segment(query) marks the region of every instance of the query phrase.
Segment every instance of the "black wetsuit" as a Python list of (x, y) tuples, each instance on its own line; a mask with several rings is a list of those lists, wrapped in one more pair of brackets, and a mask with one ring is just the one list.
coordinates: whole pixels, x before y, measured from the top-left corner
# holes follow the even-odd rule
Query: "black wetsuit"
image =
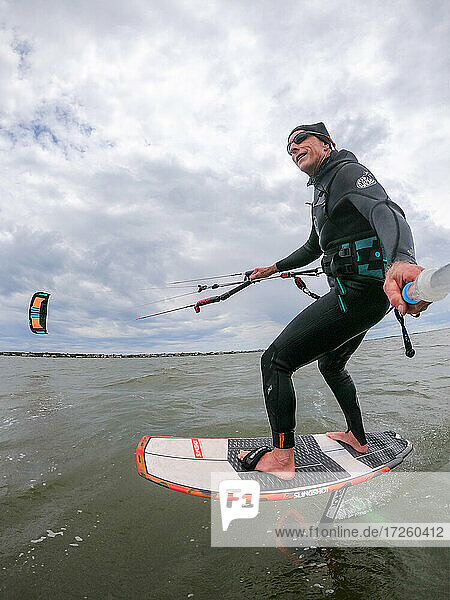
[[(312, 205), (312, 229), (307, 242), (287, 257), (277, 262), (278, 271), (283, 271), (303, 267), (323, 255), (322, 263), (327, 274), (330, 291), (297, 315), (263, 354), (261, 362), (265, 400), (275, 447), (288, 449), (294, 445), (296, 399), (291, 377), (296, 369), (318, 359), (319, 369), (335, 396), (345, 415), (347, 427), (363, 445), (366, 441), (355, 385), (345, 368), (347, 361), (360, 344), (368, 330), (384, 317), (389, 308), (389, 303), (383, 289), (385, 267), (399, 260), (415, 263), (413, 238), (403, 212), (387, 195), (384, 189), (350, 151), (333, 151), (307, 183), (314, 186), (314, 199)], [(375, 269), (357, 263), (355, 257), (359, 255), (355, 248), (364, 247), (367, 239), (377, 241), (374, 252), (378, 257)], [(339, 261), (350, 261), (339, 258), (343, 248), (349, 247), (352, 242), (353, 263), (351, 268), (340, 265)]]

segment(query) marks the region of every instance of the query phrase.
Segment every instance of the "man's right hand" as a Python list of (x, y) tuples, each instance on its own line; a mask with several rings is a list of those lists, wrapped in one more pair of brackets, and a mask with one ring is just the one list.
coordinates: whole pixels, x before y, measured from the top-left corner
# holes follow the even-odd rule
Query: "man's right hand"
[(268, 267), (256, 268), (254, 270), (251, 274), (250, 277), (251, 280), (258, 278), (265, 278), (270, 276), (278, 271), (278, 270), (275, 263), (274, 265)]

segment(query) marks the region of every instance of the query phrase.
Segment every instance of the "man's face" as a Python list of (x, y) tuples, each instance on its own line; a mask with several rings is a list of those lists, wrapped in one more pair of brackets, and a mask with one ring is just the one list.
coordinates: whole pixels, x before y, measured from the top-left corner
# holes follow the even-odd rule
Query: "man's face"
[(292, 142), (290, 148), (292, 155), (292, 159), (301, 171), (311, 176), (316, 172), (325, 157), (329, 156), (330, 150), (328, 145), (314, 135), (310, 135), (304, 140), (298, 144), (292, 141), (301, 130), (297, 130), (292, 133), (289, 138), (289, 142)]

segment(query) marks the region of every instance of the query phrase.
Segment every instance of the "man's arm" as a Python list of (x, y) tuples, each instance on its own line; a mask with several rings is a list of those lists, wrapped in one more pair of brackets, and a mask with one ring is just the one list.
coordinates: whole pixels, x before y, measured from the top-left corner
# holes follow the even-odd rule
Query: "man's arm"
[(369, 223), (376, 232), (384, 249), (389, 266), (395, 262), (400, 261), (416, 264), (413, 238), (412, 233), (401, 208), (390, 199), (384, 189), (364, 166), (358, 163), (351, 163), (340, 170), (332, 186), (333, 195), (330, 193), (329, 213), (332, 215), (333, 210), (344, 200), (348, 200)]
[(335, 183), (338, 187), (340, 197), (330, 208), (331, 212), (343, 199), (349, 200), (358, 211), (365, 217), (377, 234), (386, 254), (388, 269), (384, 286), (384, 290), (392, 306), (396, 307), (401, 314), (416, 314), (427, 308), (428, 303), (422, 302), (416, 305), (407, 305), (401, 295), (402, 288), (407, 283), (414, 280), (423, 268), (416, 264), (413, 238), (411, 230), (400, 207), (391, 201), (384, 189), (371, 174), (367, 181), (374, 181), (369, 185), (361, 189), (357, 184), (361, 177), (367, 175), (367, 170), (362, 165), (355, 163), (340, 170)]

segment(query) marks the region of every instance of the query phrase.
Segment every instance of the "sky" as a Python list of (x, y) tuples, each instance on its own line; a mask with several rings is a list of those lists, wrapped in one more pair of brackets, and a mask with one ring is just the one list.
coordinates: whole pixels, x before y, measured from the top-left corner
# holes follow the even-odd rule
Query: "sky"
[[(267, 347), (286, 324), (311, 301), (289, 279), (258, 283), (225, 302), (203, 308), (199, 315), (191, 308), (143, 321), (135, 317), (197, 302), (202, 296), (196, 294), (165, 302), (155, 301), (192, 290), (164, 287), (167, 282), (239, 272), (275, 263), (303, 244), (309, 234), (311, 189), (306, 187), (307, 178), (292, 163), (286, 151), (286, 136), (297, 124), (324, 121), (338, 148), (350, 150), (372, 171), (394, 201), (404, 209), (414, 235), (417, 260), (424, 267), (449, 263), (449, 3), (438, 0), (421, 1), (271, 0), (153, 0), (66, 1), (0, 0), (0, 285), (2, 301), (0, 351), (136, 353), (245, 350)], [(28, 328), (28, 304), (34, 291), (49, 291), (48, 335), (36, 336)], [(450, 301), (435, 303), (418, 319), (408, 318), (410, 333), (450, 326)], [(401, 333), (392, 312), (368, 334), (376, 338)], [(319, 294), (328, 290), (324, 278), (308, 278), (308, 286)]]

